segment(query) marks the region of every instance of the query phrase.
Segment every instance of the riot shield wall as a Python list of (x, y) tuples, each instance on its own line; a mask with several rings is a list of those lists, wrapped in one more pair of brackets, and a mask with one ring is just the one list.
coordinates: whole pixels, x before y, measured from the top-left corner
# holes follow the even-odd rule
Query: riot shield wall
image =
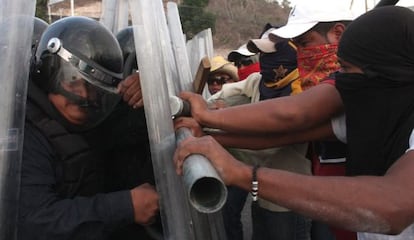
[[(134, 35), (138, 66), (140, 75), (151, 148), (151, 152), (158, 191), (161, 195), (160, 206), (165, 239), (225, 239), (217, 236), (217, 226), (210, 228), (208, 216), (199, 216), (190, 207), (181, 177), (176, 175), (172, 159), (176, 144), (176, 138), (172, 123), (172, 116), (169, 102), (170, 96), (175, 96), (180, 90), (189, 88), (190, 75), (188, 60), (180, 61), (180, 53), (173, 51), (184, 47), (183, 39), (175, 35), (181, 30), (168, 28), (163, 6), (161, 0), (147, 0), (135, 1), (131, 0), (130, 4), (134, 33), (139, 33)], [(181, 84), (180, 80), (181, 76), (188, 83)], [(177, 65), (188, 65), (186, 66), (179, 66), (180, 72)]]
[(151, 153), (156, 181), (157, 191), (161, 193), (160, 206), (164, 235), (166, 239), (179, 239), (185, 240), (194, 239), (193, 235), (191, 219), (189, 212), (189, 206), (185, 198), (184, 188), (179, 176), (175, 173), (172, 158), (175, 148), (175, 136), (171, 119), (171, 113), (169, 107), (169, 97), (173, 91), (164, 81), (172, 76), (171, 58), (166, 59), (167, 44), (169, 44), (165, 17), (161, 1), (148, 0), (136, 1), (129, 1), (134, 29), (134, 35), (137, 57), (142, 89), (149, 136), (151, 148)]
[[(212, 33), (210, 28), (202, 31), (195, 35), (191, 40), (187, 41), (186, 45), (191, 68), (191, 71), (194, 77), (196, 73), (200, 62), (206, 55), (210, 60), (213, 56), (213, 52), (214, 50), (213, 46)], [(209, 98), (211, 95), (206, 87), (203, 90), (202, 94), (205, 99)]]
[(169, 33), (171, 38), (171, 42), (177, 69), (179, 85), (179, 91), (185, 90), (188, 91), (193, 91), (192, 86), (192, 82), (195, 75), (192, 74), (186, 46), (185, 37), (182, 28), (178, 10), (177, 4), (172, 2), (168, 2), (167, 5), (167, 15), (166, 13), (168, 23)]
[(20, 173), (25, 111), (25, 103), (30, 63), (32, 37), (34, 22), (35, 5), (36, 1), (30, 0), (21, 1), (15, 0), (0, 0), (0, 28), (3, 32), (0, 36), (0, 55), (3, 59), (0, 63), (0, 70), (1, 74), (0, 81), (0, 176), (0, 239), (16, 239), (17, 229), (17, 219), (20, 184)]
[(102, 11), (100, 21), (103, 24), (115, 34), (120, 30), (128, 26), (128, 0), (103, 0), (102, 3)]
[[(213, 239), (222, 240), (226, 238), (225, 232), (223, 226), (222, 214), (220, 210), (223, 206), (227, 197), (227, 188), (221, 180), (216, 171), (209, 161), (204, 156), (198, 155), (190, 155), (183, 167), (183, 179), (187, 194), (187, 198), (190, 202), (192, 207), (190, 210), (194, 224), (194, 230), (196, 239)], [(181, 24), (177, 4), (172, 2), (167, 2), (167, 16), (169, 32), (171, 37), (171, 42), (177, 68), (178, 76), (176, 80), (179, 84), (179, 90), (194, 91), (192, 82), (195, 77), (192, 73)], [(191, 135), (190, 130), (181, 128), (176, 131), (176, 138), (178, 142)], [(210, 47), (202, 48), (205, 50), (210, 49), (212, 52), (212, 37)]]

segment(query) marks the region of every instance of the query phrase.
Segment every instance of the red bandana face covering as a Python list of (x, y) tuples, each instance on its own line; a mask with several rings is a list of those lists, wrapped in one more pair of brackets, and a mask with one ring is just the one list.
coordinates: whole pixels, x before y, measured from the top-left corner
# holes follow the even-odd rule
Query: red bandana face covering
[(299, 48), (297, 55), (298, 67), (299, 73), (302, 79), (302, 89), (305, 90), (318, 84), (322, 80), (329, 76), (332, 73), (339, 70), (340, 66), (337, 60), (337, 56), (336, 54), (338, 46), (337, 44), (325, 44), (321, 45), (303, 48)]
[(254, 63), (247, 66), (242, 67), (244, 68), (238, 68), (238, 71), (239, 79), (242, 80), (246, 79), (249, 75), (255, 72), (260, 72), (260, 64), (258, 63)]

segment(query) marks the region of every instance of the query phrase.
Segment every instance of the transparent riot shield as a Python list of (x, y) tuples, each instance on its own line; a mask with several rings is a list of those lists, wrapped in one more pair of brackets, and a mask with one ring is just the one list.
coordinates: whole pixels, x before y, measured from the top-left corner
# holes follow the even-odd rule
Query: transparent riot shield
[(186, 45), (191, 68), (193, 75), (196, 72), (200, 61), (203, 57), (207, 56), (212, 59), (214, 50), (213, 47), (212, 33), (210, 28), (208, 28), (198, 33), (191, 39), (187, 41)]
[(30, 63), (32, 37), (34, 22), (35, 5), (36, 1), (32, 0), (0, 0), (0, 29), (3, 31), (0, 35), (0, 55), (3, 59), (0, 63), (0, 70), (1, 74), (0, 81), (0, 184), (0, 239), (16, 240), (17, 228), (17, 220), (20, 184), (20, 173), (24, 123), (25, 113), (25, 103)]
[(120, 30), (123, 29), (128, 26), (128, 0), (103, 0), (102, 3), (102, 11), (100, 21), (102, 23), (115, 34)]
[(172, 48), (174, 55), (175, 60), (178, 74), (179, 87), (179, 91), (185, 90), (188, 91), (193, 91), (192, 82), (194, 78), (195, 74), (193, 75), (191, 71), (190, 61), (189, 60), (186, 46), (185, 37), (182, 30), (181, 21), (179, 15), (177, 4), (173, 2), (168, 2), (167, 5), (167, 15), (166, 13), (168, 24), (169, 32), (171, 39)]
[[(226, 201), (227, 195), (227, 191), (226, 187), (219, 177), (216, 171), (210, 163), (204, 156), (198, 155), (194, 155), (187, 158), (183, 168), (184, 171), (183, 178), (188, 199), (192, 206), (191, 211), (196, 239), (213, 239), (222, 240), (226, 238), (221, 211), (219, 211)], [(192, 82), (194, 78), (191, 73), (191, 68), (185, 42), (178, 10), (177, 4), (173, 2), (167, 2), (167, 13), (168, 27), (171, 38), (171, 43), (175, 59), (179, 78), (175, 80), (179, 83), (179, 90), (193, 91), (193, 87)], [(178, 129), (176, 133), (177, 143), (192, 134), (188, 129)]]
[[(172, 123), (172, 115), (169, 107), (170, 96), (175, 96), (183, 87), (180, 81), (177, 65), (186, 63), (176, 61), (178, 54), (172, 50), (172, 45), (179, 48), (183, 48), (185, 44), (171, 39), (170, 35), (172, 30), (168, 28), (163, 6), (161, 0), (142, 0), (140, 1), (130, 1), (132, 20), (135, 32), (134, 36), (140, 75), (151, 148), (151, 152), (158, 193), (161, 195), (160, 206), (165, 239), (224, 239), (219, 237), (214, 237), (209, 226), (207, 216), (198, 216), (190, 206), (184, 184), (181, 177), (176, 174), (172, 159), (176, 144), (176, 138)], [(185, 73), (184, 77), (189, 78), (189, 69), (181, 67)], [(215, 236), (217, 231), (213, 226)]]
[(187, 240), (194, 239), (194, 233), (192, 229), (192, 225), (188, 203), (185, 198), (185, 193), (181, 179), (175, 172), (172, 159), (175, 149), (175, 136), (171, 118), (171, 113), (169, 105), (169, 96), (175, 91), (166, 85), (166, 79), (172, 77), (172, 70), (171, 63), (174, 59), (168, 59), (165, 53), (170, 43), (166, 28), (166, 21), (161, 0), (139, 0), (141, 1), (129, 0), (130, 11), (134, 28), (134, 37), (136, 49), (139, 72), (140, 76), (149, 137), (155, 178), (158, 192), (160, 193), (160, 206), (161, 216), (164, 234), (165, 239)]
[[(213, 56), (214, 49), (213, 46), (212, 33), (210, 27), (196, 34), (192, 39), (187, 41), (186, 45), (189, 59), (192, 73), (194, 77), (196, 73), (201, 60), (207, 56), (210, 60)], [(206, 87), (205, 87), (202, 94), (205, 99), (209, 98), (211, 95)]]

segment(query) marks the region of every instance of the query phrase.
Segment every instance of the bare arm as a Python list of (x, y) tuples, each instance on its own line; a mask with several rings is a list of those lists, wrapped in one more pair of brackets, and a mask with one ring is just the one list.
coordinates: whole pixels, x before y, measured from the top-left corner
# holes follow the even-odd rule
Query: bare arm
[[(260, 168), (257, 174), (259, 185), (259, 196), (307, 216), (354, 231), (395, 234), (400, 232), (414, 221), (414, 181), (412, 181), (412, 173), (414, 169), (414, 151), (409, 151), (391, 167), (385, 176), (333, 177), (323, 177), (302, 175), (280, 170)], [(182, 161), (190, 154), (195, 153), (202, 154), (208, 158), (218, 171), (225, 183), (229, 185), (234, 185), (250, 191), (252, 178), (251, 167), (243, 164), (226, 151), (210, 136), (198, 138), (190, 138), (180, 143), (174, 157), (177, 169), (177, 173), (181, 174)]]
[[(411, 178), (414, 167), (414, 151), (405, 155), (399, 160), (394, 165), (384, 176), (333, 177), (312, 177), (274, 170), (266, 169), (261, 169), (258, 175), (260, 185), (259, 190), (260, 196), (315, 219), (321, 220), (354, 231), (393, 234), (399, 233), (414, 221), (414, 184)], [(242, 179), (243, 182), (250, 179)]]
[(335, 87), (329, 84), (320, 84), (300, 94), (263, 101), (257, 103), (242, 105), (216, 110), (208, 110), (205, 102), (200, 95), (187, 92), (180, 93), (182, 98), (190, 102), (191, 106), (192, 115), (201, 125), (213, 128), (221, 129), (228, 132), (247, 133), (289, 132), (306, 129), (317, 125), (327, 121), (333, 116), (339, 113), (343, 110), (342, 102), (340, 96)]
[(263, 149), (275, 147), (279, 147), (287, 145), (306, 142), (316, 140), (332, 140), (336, 139), (333, 133), (330, 121), (319, 126), (309, 129), (297, 132), (286, 133), (278, 134), (266, 134), (246, 135), (234, 133), (222, 132), (208, 132), (206, 133), (212, 136), (222, 145), (226, 147), (240, 148), (251, 149)]

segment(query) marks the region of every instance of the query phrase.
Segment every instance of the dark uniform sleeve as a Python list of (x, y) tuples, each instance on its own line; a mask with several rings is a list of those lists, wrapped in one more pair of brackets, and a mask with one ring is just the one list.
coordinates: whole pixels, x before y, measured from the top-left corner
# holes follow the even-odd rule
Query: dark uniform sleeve
[(25, 132), (22, 166), (21, 189), (19, 215), (18, 239), (23, 240), (29, 239), (32, 240), (37, 239), (46, 240), (51, 239), (56, 240), (73, 239), (104, 239), (113, 228), (123, 225), (133, 223), (134, 218), (133, 213), (134, 213), (129, 190), (97, 195), (90, 197), (77, 197), (70, 199), (65, 199), (58, 196), (54, 189), (56, 182), (55, 174), (50, 160), (54, 155), (51, 147), (46, 138), (35, 128), (27, 126)]

